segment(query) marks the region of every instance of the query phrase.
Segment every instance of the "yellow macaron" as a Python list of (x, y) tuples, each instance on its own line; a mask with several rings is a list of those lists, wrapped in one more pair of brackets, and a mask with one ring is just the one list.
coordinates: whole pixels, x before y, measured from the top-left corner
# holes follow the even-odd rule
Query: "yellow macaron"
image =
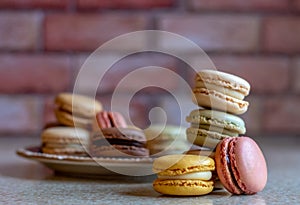
[(154, 190), (162, 194), (171, 195), (183, 196), (194, 195), (204, 195), (209, 193), (213, 190), (214, 184), (212, 180), (212, 171), (215, 170), (215, 165), (214, 160), (208, 157), (203, 156), (191, 155), (187, 155), (181, 154), (179, 155), (168, 155), (155, 159), (153, 166), (153, 171), (158, 174), (158, 178), (153, 182), (153, 186)]

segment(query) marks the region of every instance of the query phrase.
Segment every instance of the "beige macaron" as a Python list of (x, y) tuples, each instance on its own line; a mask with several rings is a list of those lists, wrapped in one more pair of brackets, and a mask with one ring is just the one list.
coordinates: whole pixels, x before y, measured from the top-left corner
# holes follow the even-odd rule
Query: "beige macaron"
[(242, 114), (246, 112), (248, 108), (249, 104), (247, 101), (244, 101), (244, 97), (248, 95), (250, 91), (250, 84), (245, 80), (237, 76), (230, 74), (218, 71), (212, 70), (203, 70), (196, 74), (195, 83), (195, 87), (193, 91), (195, 98), (193, 98), (194, 103), (200, 106), (207, 108), (215, 109), (235, 114)]
[(53, 127), (46, 129), (42, 132), (41, 136), (42, 142), (42, 149), (43, 153), (51, 154), (66, 155), (86, 155), (88, 146), (89, 144), (89, 132), (86, 130), (80, 128), (68, 127)]
[(164, 126), (160, 125), (153, 125), (145, 130), (144, 130), (147, 140), (147, 147), (150, 151), (150, 154), (154, 156), (161, 156), (171, 154), (180, 154), (188, 150), (192, 145), (187, 141), (185, 132), (186, 128), (177, 126), (169, 125)]
[(102, 104), (94, 99), (92, 98), (81, 95), (77, 95), (69, 93), (60, 93), (55, 99), (55, 105), (56, 103), (57, 107), (55, 110), (55, 114), (58, 121), (62, 124), (69, 126), (76, 126), (84, 128), (88, 128), (92, 127), (93, 122), (96, 115), (96, 113), (100, 112), (102, 109)]

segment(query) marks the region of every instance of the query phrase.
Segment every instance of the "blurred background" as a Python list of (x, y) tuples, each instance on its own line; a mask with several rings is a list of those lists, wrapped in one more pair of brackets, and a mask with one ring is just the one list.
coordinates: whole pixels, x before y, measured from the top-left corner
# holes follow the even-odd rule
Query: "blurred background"
[[(44, 124), (55, 120), (53, 113), (53, 100), (55, 95), (60, 92), (72, 91), (78, 70), (89, 54), (105, 42), (121, 34), (145, 29), (169, 31), (185, 36), (200, 46), (214, 62), (218, 70), (229, 72), (240, 76), (249, 81), (252, 86), (251, 95), (246, 98), (250, 103), (249, 111), (241, 117), (247, 122), (248, 134), (258, 136), (300, 136), (300, 16), (300, 0), (225, 0), (92, 0), (0, 0), (0, 135), (38, 136)], [(111, 94), (118, 83), (126, 74), (140, 67), (154, 65), (168, 68), (182, 76), (186, 81), (192, 84), (194, 76), (191, 68), (180, 60), (167, 55), (154, 53), (142, 53), (127, 57), (115, 64), (102, 83), (97, 96), (105, 106), (109, 106)], [(166, 111), (169, 123), (178, 124), (178, 118), (186, 117), (178, 115), (179, 104), (168, 92), (155, 88), (141, 90), (135, 95), (130, 104), (131, 119), (137, 126), (146, 127), (149, 122), (148, 115), (151, 108), (159, 106)], [(184, 110), (187, 116), (195, 107), (188, 98)], [(177, 90), (177, 82), (168, 82), (169, 90)], [(132, 86), (124, 90), (124, 95), (136, 87), (133, 81)], [(137, 42), (135, 46), (139, 47), (148, 42)], [(121, 111), (123, 106), (121, 97), (119, 101)], [(197, 59), (191, 52), (189, 57)], [(168, 79), (161, 79), (162, 83)]]

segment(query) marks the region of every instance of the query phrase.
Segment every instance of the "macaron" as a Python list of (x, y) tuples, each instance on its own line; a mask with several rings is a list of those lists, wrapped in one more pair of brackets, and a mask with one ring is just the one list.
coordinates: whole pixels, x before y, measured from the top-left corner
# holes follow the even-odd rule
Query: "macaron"
[(146, 138), (144, 134), (141, 130), (130, 128), (120, 128), (113, 127), (109, 128), (104, 128), (99, 131), (93, 133), (91, 139), (90, 149), (92, 157), (149, 157), (149, 151), (146, 147)]
[(203, 70), (198, 72), (195, 79), (195, 87), (193, 91), (195, 98), (193, 98), (194, 103), (205, 108), (215, 109), (230, 113), (239, 115), (244, 113), (247, 111), (249, 104), (248, 102), (243, 100), (245, 96), (249, 95), (250, 89), (250, 84), (245, 80), (237, 76), (230, 74), (218, 71), (212, 70)]
[(121, 114), (117, 112), (101, 111), (96, 114), (96, 116), (97, 126), (101, 129), (113, 127), (119, 127), (126, 128), (127, 126), (127, 124), (124, 118)]
[(214, 160), (208, 157), (193, 155), (185, 155), (168, 155), (160, 157), (154, 160), (153, 167), (153, 172), (157, 173), (158, 177), (153, 183), (154, 190), (162, 194), (182, 196), (203, 195), (210, 193), (214, 188), (212, 179), (212, 172), (215, 168)]
[(44, 130), (41, 135), (42, 143), (42, 152), (45, 153), (49, 154), (68, 155), (87, 155), (87, 150), (89, 143), (89, 132), (86, 130), (80, 128), (68, 127), (52, 127)]
[(233, 194), (254, 194), (258, 192), (263, 190), (267, 182), (267, 167), (265, 159), (263, 154), (261, 150), (254, 140), (248, 137), (236, 137), (232, 138), (227, 138), (217, 145), (215, 158), (217, 174), (221, 182), (227, 190)]
[(55, 114), (58, 121), (60, 123), (67, 126), (73, 126), (85, 128), (91, 128), (94, 119), (96, 114), (97, 113), (102, 110), (102, 104), (99, 102), (92, 98), (81, 95), (77, 95), (69, 93), (62, 93), (58, 95), (57, 95), (55, 99), (56, 108), (55, 110)]
[(214, 149), (220, 141), (228, 137), (232, 137), (237, 136), (240, 134), (245, 134), (246, 130), (244, 121), (240, 118), (234, 115), (214, 110), (197, 110), (192, 111), (189, 116), (185, 117), (187, 122), (191, 123), (191, 127), (187, 128), (186, 133), (188, 141), (196, 145), (212, 148)]
[(151, 155), (156, 156), (160, 156), (172, 154), (181, 154), (189, 149), (192, 145), (187, 141), (185, 133), (186, 128), (177, 126), (168, 125), (164, 126), (160, 125), (154, 125), (144, 130), (147, 140), (147, 147), (149, 150)]

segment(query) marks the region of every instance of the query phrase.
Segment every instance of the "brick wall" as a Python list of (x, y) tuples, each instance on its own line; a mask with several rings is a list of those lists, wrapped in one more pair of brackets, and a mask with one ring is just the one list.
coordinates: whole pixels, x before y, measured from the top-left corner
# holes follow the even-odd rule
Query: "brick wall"
[[(71, 91), (79, 68), (90, 53), (103, 43), (121, 34), (133, 31), (148, 29), (166, 30), (180, 34), (192, 40), (207, 52), (219, 70), (231, 72), (241, 76), (248, 80), (252, 86), (251, 96), (247, 98), (251, 104), (248, 112), (243, 116), (246, 121), (249, 134), (258, 135), (299, 135), (300, 131), (300, 7), (300, 0), (255, 0), (251, 1), (241, 0), (151, 0), (6, 0), (0, 0), (0, 134), (23, 135), (38, 135), (44, 124), (54, 119), (52, 109), (53, 98), (58, 92)], [(188, 81), (192, 81), (191, 69), (178, 59), (165, 55), (150, 53), (143, 53), (124, 59), (116, 64), (108, 74), (103, 83), (103, 88), (99, 93), (99, 98), (107, 108), (112, 91), (121, 78), (129, 72), (143, 66), (155, 65), (169, 68), (178, 73)], [(168, 93), (151, 87), (137, 93), (130, 104), (132, 120), (139, 126), (144, 126), (149, 122), (148, 113), (151, 108), (161, 106), (167, 113), (170, 123), (179, 123), (181, 118), (177, 102)], [(186, 99), (181, 111), (186, 114), (195, 107)], [(169, 90), (177, 90), (177, 82), (167, 82)], [(124, 94), (135, 88), (134, 81), (128, 90), (123, 90)], [(121, 96), (118, 105), (121, 111), (123, 107)]]

